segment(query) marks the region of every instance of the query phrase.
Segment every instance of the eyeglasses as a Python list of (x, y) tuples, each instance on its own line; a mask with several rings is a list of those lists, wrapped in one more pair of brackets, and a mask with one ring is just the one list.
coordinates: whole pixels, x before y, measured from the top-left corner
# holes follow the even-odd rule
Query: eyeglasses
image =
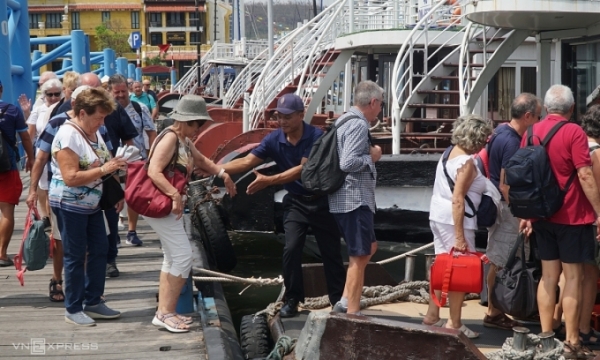
[(47, 92), (44, 94), (48, 97), (60, 97), (61, 93), (62, 92), (55, 92), (53, 93)]
[(133, 85), (133, 82), (127, 82), (127, 85)]

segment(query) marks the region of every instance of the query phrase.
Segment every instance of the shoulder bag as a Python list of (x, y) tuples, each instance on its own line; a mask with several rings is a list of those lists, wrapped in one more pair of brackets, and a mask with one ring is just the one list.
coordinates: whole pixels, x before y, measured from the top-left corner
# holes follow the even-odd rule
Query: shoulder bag
[[(101, 182), (97, 184), (93, 187), (89, 189), (87, 193), (91, 192), (91, 190), (97, 187), (101, 184), (103, 184), (103, 188), (101, 197), (99, 203), (100, 208), (103, 210), (108, 210), (115, 207), (117, 203), (123, 199), (125, 195), (119, 181), (115, 178), (114, 173), (103, 176)], [(88, 138), (79, 127), (75, 124), (71, 122), (66, 122), (64, 123), (74, 127), (82, 136), (86, 141), (95, 154), (95, 151)]]
[[(468, 252), (462, 253), (454, 250), (454, 247), (450, 252), (437, 255), (431, 267), (430, 282), (430, 295), (437, 306), (441, 307), (445, 305), (447, 298), (449, 292), (480, 293), (483, 285), (483, 263), (488, 261), (486, 256), (477, 252)], [(437, 299), (434, 290), (441, 290), (441, 300)]]
[[(153, 218), (161, 218), (169, 215), (172, 210), (172, 199), (166, 194), (156, 187), (148, 175), (148, 167), (157, 144), (168, 132), (173, 132), (171, 128), (167, 128), (158, 136), (153, 145), (147, 160), (134, 161), (128, 165), (127, 174), (127, 179), (125, 191), (125, 199), (128, 206), (139, 214)], [(186, 176), (175, 166), (178, 157), (179, 147), (179, 138), (177, 137), (175, 152), (171, 161), (163, 171), (166, 180), (178, 190), (180, 194), (185, 194), (185, 189), (187, 182)]]
[[(512, 249), (506, 264), (502, 269), (497, 272), (494, 286), (491, 295), (491, 300), (494, 307), (509, 315), (521, 318), (528, 318), (538, 313), (537, 302), (537, 289), (541, 276), (541, 272), (534, 262), (530, 263), (526, 262), (524, 243), (525, 235), (521, 231), (515, 244)], [(521, 248), (521, 258), (519, 259), (515, 256), (520, 246)]]

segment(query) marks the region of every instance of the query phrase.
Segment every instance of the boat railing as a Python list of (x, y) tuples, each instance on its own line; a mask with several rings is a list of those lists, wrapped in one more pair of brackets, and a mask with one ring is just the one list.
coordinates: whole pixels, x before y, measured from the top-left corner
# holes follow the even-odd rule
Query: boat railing
[[(400, 153), (400, 142), (402, 129), (401, 122), (402, 118), (409, 118), (414, 109), (409, 108), (410, 101), (424, 84), (431, 81), (430, 74), (439, 67), (444, 66), (444, 61), (452, 56), (458, 56), (460, 52), (460, 43), (468, 27), (463, 26), (464, 15), (454, 10), (463, 7), (473, 0), (458, 0), (453, 5), (443, 1), (439, 2), (421, 17), (402, 45), (394, 64), (392, 80), (392, 92), (394, 108), (392, 122), (392, 151), (395, 155)], [(454, 47), (445, 57), (430, 68), (431, 61), (443, 48)], [(415, 52), (423, 52), (423, 61), (420, 67), (415, 66)], [(430, 53), (430, 49), (437, 49)], [(423, 69), (417, 73), (418, 68)]]
[[(265, 65), (264, 70), (259, 77), (256, 83), (251, 97), (249, 110), (250, 128), (253, 129), (257, 127), (260, 121), (264, 119), (264, 112), (281, 91), (288, 85), (296, 86), (295, 92), (299, 94), (306, 85), (304, 79), (314, 74), (309, 70), (309, 66), (333, 47), (337, 32), (332, 28), (343, 9), (343, 5), (346, 0), (338, 0), (310, 21), (301, 27), (284, 41), (275, 49), (273, 58), (269, 59)], [(299, 76), (300, 81), (296, 80)]]

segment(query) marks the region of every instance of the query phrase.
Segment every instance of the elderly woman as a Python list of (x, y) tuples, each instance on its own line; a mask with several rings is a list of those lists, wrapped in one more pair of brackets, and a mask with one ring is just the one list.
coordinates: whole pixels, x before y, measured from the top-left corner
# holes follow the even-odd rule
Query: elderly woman
[[(43, 103), (32, 111), (26, 122), (28, 125), (28, 131), (35, 147), (38, 138), (43, 131), (47, 123), (46, 113), (49, 112), (49, 108), (55, 104), (58, 103), (62, 95), (62, 83), (57, 79), (50, 79), (41, 86), (41, 91), (43, 95)], [(48, 181), (46, 177), (42, 177), (39, 182), (38, 187), (39, 209), (40, 215), (45, 222), (46, 226), (50, 226), (48, 200)], [(47, 168), (43, 169), (47, 172)]]
[[(449, 253), (452, 248), (460, 252), (475, 251), (475, 231), (477, 227), (477, 221), (476, 216), (471, 218), (465, 217), (465, 196), (469, 196), (475, 207), (479, 206), (482, 195), (486, 189), (486, 179), (478, 169), (474, 162), (473, 155), (482, 149), (493, 130), (492, 125), (477, 115), (469, 115), (458, 118), (454, 123), (454, 128), (451, 141), (453, 145), (449, 153), (446, 168), (448, 175), (455, 183), (453, 192), (445, 174), (442, 159), (438, 163), (432, 197), (430, 205), (430, 225), (434, 239), (435, 254)], [(461, 311), (465, 293), (449, 292), (448, 296), (449, 300), (450, 316), (447, 323), (440, 319), (439, 308), (434, 302), (430, 301), (428, 310), (422, 322), (427, 325), (458, 329), (471, 339), (480, 336), (461, 323)], [(440, 298), (440, 291), (436, 291), (436, 296)]]
[(103, 187), (101, 177), (126, 168), (126, 160), (119, 158), (111, 158), (110, 153), (99, 131), (106, 115), (114, 111), (116, 106), (111, 96), (105, 90), (92, 88), (83, 91), (78, 95), (73, 104), (74, 117), (64, 123), (55, 135), (51, 148), (52, 160), (51, 165), (53, 174), (50, 185), (49, 197), (52, 210), (56, 215), (64, 249), (65, 313), (65, 321), (72, 324), (86, 326), (96, 325), (94, 319), (112, 319), (120, 316), (120, 312), (110, 309), (100, 300), (104, 290), (108, 245), (103, 216), (99, 206)]
[(182, 215), (184, 206), (180, 191), (168, 182), (163, 173), (164, 169), (170, 164), (175, 155), (177, 156), (176, 167), (188, 177), (195, 168), (207, 174), (217, 175), (223, 179), (228, 192), (231, 196), (235, 196), (235, 185), (229, 176), (221, 167), (216, 165), (200, 153), (193, 144), (191, 140), (198, 135), (200, 127), (207, 121), (213, 121), (207, 112), (204, 99), (196, 95), (185, 95), (179, 102), (169, 117), (174, 120), (174, 124), (162, 132), (154, 143), (149, 161), (148, 176), (157, 188), (172, 199), (172, 212), (164, 218), (152, 218), (145, 216), (146, 220), (159, 237), (164, 254), (164, 258), (159, 281), (159, 300), (158, 309), (152, 323), (165, 328), (171, 332), (188, 332), (191, 318), (179, 315), (175, 311), (180, 292), (190, 274), (192, 263), (192, 251), (188, 237), (183, 226)]

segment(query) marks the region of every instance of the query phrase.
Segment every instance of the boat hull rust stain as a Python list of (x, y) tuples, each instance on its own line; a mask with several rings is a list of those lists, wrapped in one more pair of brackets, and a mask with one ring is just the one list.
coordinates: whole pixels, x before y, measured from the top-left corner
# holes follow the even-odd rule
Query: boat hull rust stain
[(486, 358), (464, 334), (457, 330), (433, 327), (390, 320), (344, 314), (320, 312), (314, 312), (310, 314), (300, 336), (292, 359), (301, 360), (333, 359), (356, 360), (416, 359), (423, 360), (427, 359), (440, 360), (473, 360)]

